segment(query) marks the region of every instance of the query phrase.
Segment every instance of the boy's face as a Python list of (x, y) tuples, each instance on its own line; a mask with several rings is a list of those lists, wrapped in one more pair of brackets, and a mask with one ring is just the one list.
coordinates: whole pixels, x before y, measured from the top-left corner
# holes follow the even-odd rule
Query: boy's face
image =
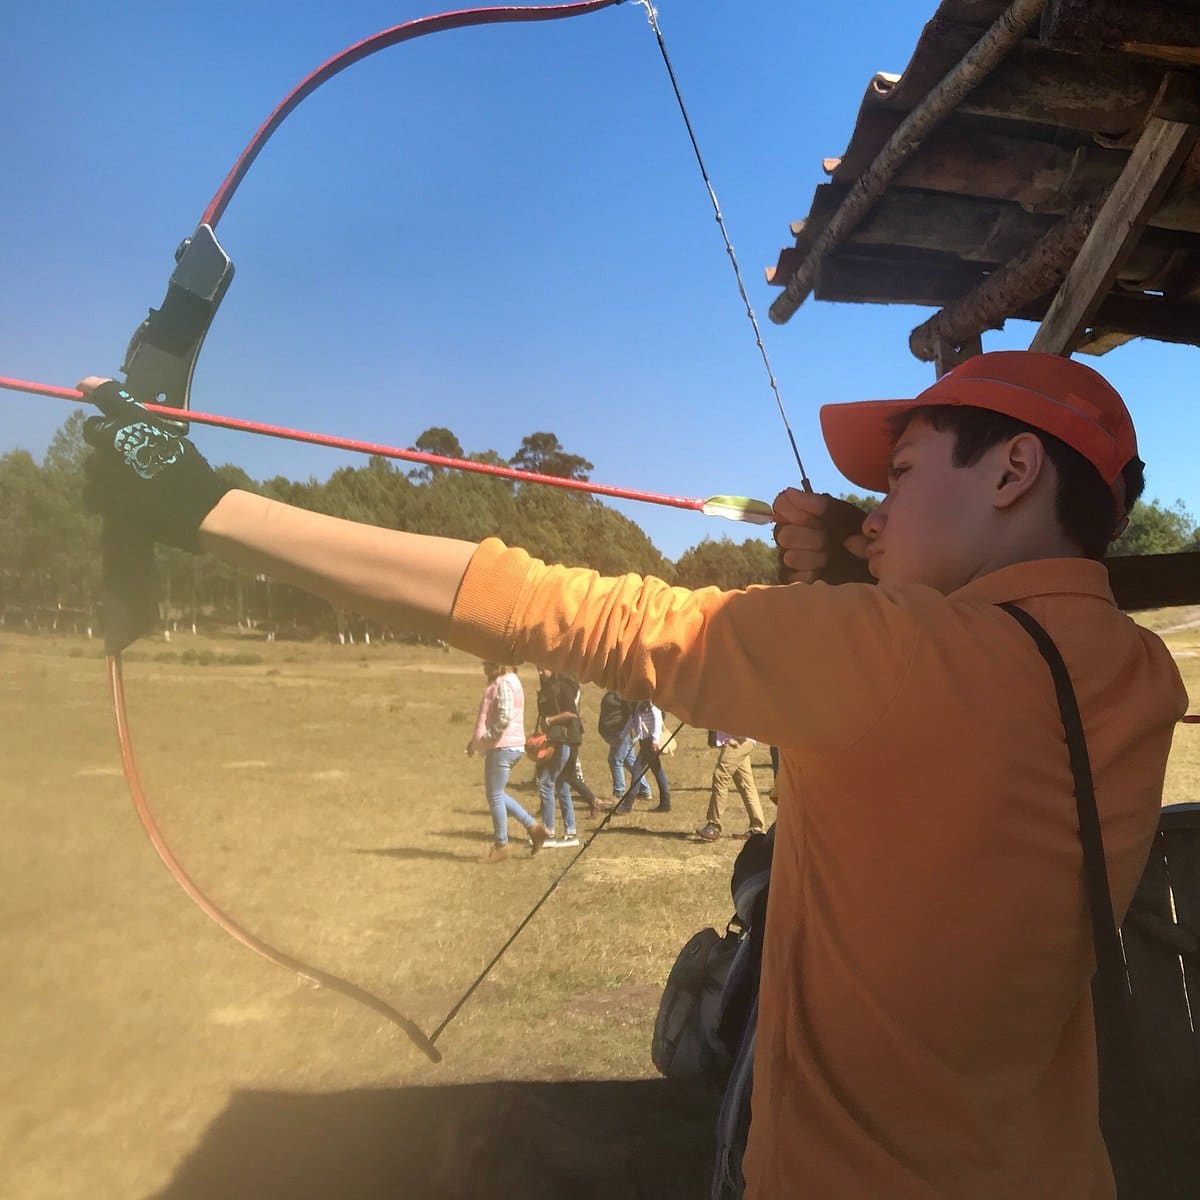
[(889, 490), (884, 502), (864, 520), (869, 569), (879, 582), (887, 584), (913, 583), (926, 585), (948, 594), (972, 579), (989, 559), (988, 537), (992, 527), (996, 472), (995, 453), (987, 452), (977, 464), (961, 468), (954, 465), (955, 434), (936, 430), (921, 418), (909, 423), (894, 445), (889, 471)]

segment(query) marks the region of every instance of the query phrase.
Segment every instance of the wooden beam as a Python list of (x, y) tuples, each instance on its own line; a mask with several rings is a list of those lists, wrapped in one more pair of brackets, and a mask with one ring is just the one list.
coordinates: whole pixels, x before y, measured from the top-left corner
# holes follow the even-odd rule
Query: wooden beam
[(912, 354), (922, 361), (935, 361), (939, 341), (960, 345), (983, 330), (1002, 327), (1005, 319), (1053, 290), (1063, 278), (1093, 222), (1095, 208), (1085, 203), (1020, 253), (991, 273), (975, 287), (962, 295), (912, 331), (909, 344)]
[(1200, 129), (1194, 126), (1153, 117), (1147, 123), (1122, 172), (1106, 198), (1031, 345), (1032, 350), (1068, 355), (1108, 292), (1121, 265), (1194, 144)]

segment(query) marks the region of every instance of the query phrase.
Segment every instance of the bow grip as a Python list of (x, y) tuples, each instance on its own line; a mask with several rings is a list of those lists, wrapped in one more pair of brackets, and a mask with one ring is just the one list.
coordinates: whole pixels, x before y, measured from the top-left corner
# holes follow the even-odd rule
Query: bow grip
[(234, 266), (209, 225), (203, 223), (176, 249), (176, 262), (161, 309), (151, 309), (131, 338), (122, 368), (126, 373), (126, 387), (137, 399), (183, 409), (189, 406), (190, 386), (200, 348), (233, 276)]
[[(121, 370), (126, 372), (125, 388), (137, 399), (181, 409), (181, 418), (186, 419), (192, 379), (200, 348), (233, 276), (233, 264), (208, 224), (203, 223), (176, 248), (176, 261), (161, 308), (151, 310), (132, 335)], [(115, 654), (155, 627), (159, 614), (153, 542), (125, 537), (105, 523), (102, 536), (102, 556), (106, 653)]]
[(109, 655), (118, 654), (139, 637), (153, 629), (158, 622), (158, 593), (153, 542), (129, 536), (106, 520), (103, 524), (102, 539), (102, 572), (104, 599), (105, 652)]

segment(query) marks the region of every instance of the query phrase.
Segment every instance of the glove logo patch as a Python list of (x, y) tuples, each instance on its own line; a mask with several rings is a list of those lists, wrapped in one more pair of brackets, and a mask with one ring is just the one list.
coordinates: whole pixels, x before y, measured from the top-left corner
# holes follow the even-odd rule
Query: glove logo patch
[(113, 444), (115, 451), (123, 457), (127, 465), (143, 479), (152, 480), (166, 468), (179, 460), (182, 455), (183, 446), (179, 439), (148, 423), (140, 421), (120, 428), (116, 433)]

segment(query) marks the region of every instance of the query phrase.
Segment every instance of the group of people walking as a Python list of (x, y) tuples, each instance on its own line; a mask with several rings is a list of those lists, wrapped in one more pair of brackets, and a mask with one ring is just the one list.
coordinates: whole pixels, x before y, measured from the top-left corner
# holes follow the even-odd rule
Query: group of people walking
[[(466, 753), (484, 756), (484, 786), (493, 823), (493, 843), (483, 861), (492, 865), (509, 857), (508, 821), (510, 817), (524, 827), (534, 854), (544, 846), (567, 847), (579, 845), (574, 798), (582, 799), (592, 817), (615, 805), (617, 813), (631, 813), (635, 799), (652, 797), (648, 774), (655, 779), (660, 799), (651, 812), (671, 811), (670, 787), (660, 759), (665, 740), (662, 713), (651, 701), (628, 702), (612, 691), (601, 700), (599, 731), (609, 747), (608, 759), (612, 781), (612, 803), (597, 798), (585, 780), (578, 756), (584, 733), (579, 709), (580, 685), (572, 675), (539, 668), (536, 729), (545, 736), (549, 751), (537, 761), (536, 778), (540, 804), (539, 816), (532, 815), (507, 792), (509, 776), (525, 750), (524, 692), (514, 665), (487, 661), (482, 666), (487, 679)], [(561, 834), (557, 831), (559, 815), (562, 820)], [(626, 786), (626, 771), (633, 786)]]

